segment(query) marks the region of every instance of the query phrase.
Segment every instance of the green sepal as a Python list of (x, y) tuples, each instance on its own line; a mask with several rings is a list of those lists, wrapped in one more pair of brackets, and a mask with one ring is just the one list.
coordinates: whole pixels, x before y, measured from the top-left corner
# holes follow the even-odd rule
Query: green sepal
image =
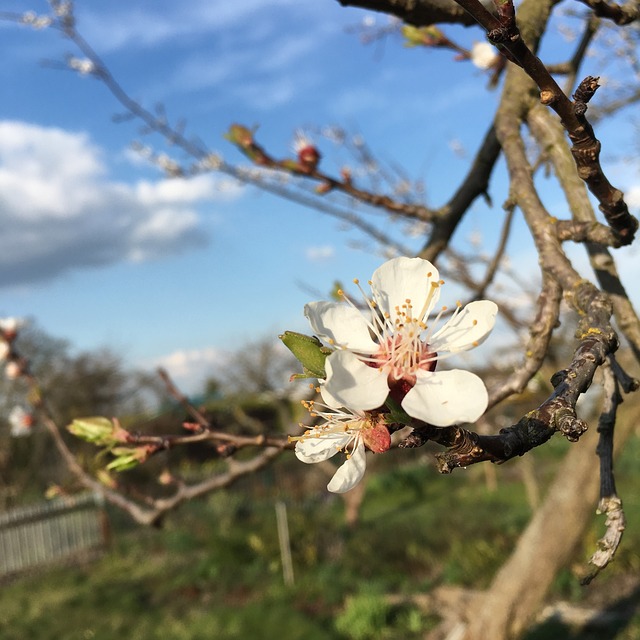
[(300, 377), (303, 378), (309, 377), (322, 378), (326, 378), (325, 365), (326, 358), (332, 351), (323, 345), (316, 336), (310, 336), (290, 331), (285, 331), (279, 338), (298, 360), (302, 364), (304, 373), (295, 375), (296, 378)]
[(398, 424), (407, 425), (411, 423), (412, 418), (402, 409), (401, 405), (390, 397), (388, 397), (385, 403), (385, 405), (390, 411), (384, 415), (386, 424)]

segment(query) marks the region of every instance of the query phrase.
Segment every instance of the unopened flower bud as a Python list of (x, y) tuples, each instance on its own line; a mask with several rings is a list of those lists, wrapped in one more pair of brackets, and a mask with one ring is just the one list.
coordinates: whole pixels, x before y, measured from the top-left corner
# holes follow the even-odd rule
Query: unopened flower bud
[(315, 192), (320, 195), (323, 195), (330, 192), (333, 188), (330, 182), (324, 181), (323, 181), (315, 187)]
[(312, 171), (316, 169), (321, 156), (316, 147), (312, 145), (308, 145), (298, 151), (298, 157), (299, 163), (303, 166), (305, 170)]
[(365, 444), (368, 449), (375, 453), (382, 453), (388, 451), (391, 446), (391, 439), (389, 431), (387, 427), (384, 423), (380, 422), (362, 431), (362, 437)]
[(321, 157), (320, 153), (313, 143), (301, 132), (296, 132), (293, 147), (295, 154), (296, 152), (298, 163), (298, 169), (304, 172), (309, 173), (313, 172), (317, 167)]

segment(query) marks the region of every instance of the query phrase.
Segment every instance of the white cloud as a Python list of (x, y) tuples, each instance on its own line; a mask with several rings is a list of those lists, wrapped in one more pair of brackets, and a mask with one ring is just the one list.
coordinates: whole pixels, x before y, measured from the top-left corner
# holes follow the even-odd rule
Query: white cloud
[(138, 2), (136, 6), (123, 5), (94, 13), (95, 7), (91, 8), (92, 13), (83, 14), (79, 11), (82, 27), (87, 32), (90, 41), (102, 51), (115, 50), (130, 46), (139, 47), (155, 46), (177, 37), (192, 37), (209, 33), (220, 33), (234, 27), (249, 29), (259, 13), (267, 14), (276, 10), (299, 4), (297, 0), (243, 0), (239, 2), (229, 2), (225, 0), (193, 0), (188, 3), (177, 3), (171, 0), (153, 0), (146, 3)]
[(307, 247), (305, 254), (307, 259), (312, 262), (325, 262), (329, 260), (334, 257), (335, 253), (335, 247), (328, 245), (324, 245), (320, 246), (315, 246)]
[(53, 278), (71, 269), (102, 266), (119, 262), (150, 260), (203, 245), (206, 241), (195, 208), (198, 203), (218, 198), (230, 198), (237, 194), (237, 189), (217, 192), (215, 176), (204, 175), (191, 179), (144, 181), (131, 185), (110, 180), (99, 148), (92, 144), (87, 135), (15, 121), (0, 121), (0, 221), (2, 228), (0, 239), (0, 286), (23, 284)]
[(142, 363), (142, 366), (155, 369), (159, 367), (166, 369), (174, 382), (183, 393), (192, 394), (201, 392), (207, 379), (223, 366), (226, 356), (218, 349), (211, 347), (206, 347), (201, 349), (183, 350), (177, 350), (171, 353), (148, 362)]
[(640, 208), (640, 185), (635, 185), (628, 189), (625, 195), (625, 199), (627, 203), (630, 208), (636, 209)]

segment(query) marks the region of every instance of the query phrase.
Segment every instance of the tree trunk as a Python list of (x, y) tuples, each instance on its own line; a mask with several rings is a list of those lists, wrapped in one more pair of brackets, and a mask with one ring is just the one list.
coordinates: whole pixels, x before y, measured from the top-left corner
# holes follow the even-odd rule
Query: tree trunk
[[(560, 569), (568, 563), (596, 509), (599, 492), (598, 464), (595, 453), (598, 435), (594, 426), (571, 448), (547, 493), (546, 498), (519, 539), (514, 551), (498, 572), (488, 590), (465, 615), (467, 626), (464, 635), (459, 635), (460, 640), (512, 640), (521, 636), (539, 610), (551, 584)], [(621, 412), (616, 431), (616, 449), (620, 450), (621, 446), (631, 433), (634, 421)]]

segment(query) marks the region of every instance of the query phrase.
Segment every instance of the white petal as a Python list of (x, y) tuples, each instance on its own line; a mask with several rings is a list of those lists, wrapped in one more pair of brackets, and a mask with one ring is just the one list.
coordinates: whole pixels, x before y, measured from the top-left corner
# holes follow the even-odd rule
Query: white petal
[(349, 351), (335, 351), (325, 360), (326, 381), (321, 387), (321, 395), (326, 404), (334, 408), (346, 407), (352, 410), (370, 410), (379, 407), (385, 402), (389, 390), (386, 373), (380, 369), (369, 367)]
[(366, 453), (364, 444), (359, 440), (358, 443), (348, 459), (338, 468), (332, 479), (327, 486), (328, 491), (336, 493), (345, 493), (354, 487), (362, 478), (365, 472), (366, 466)]
[(483, 70), (490, 68), (497, 60), (497, 55), (496, 50), (492, 45), (487, 42), (475, 42), (471, 49), (471, 62), (477, 67)]
[[(440, 286), (433, 288), (432, 283), (437, 283), (439, 279), (438, 270), (428, 261), (418, 258), (399, 257), (388, 261), (376, 269), (372, 277), (372, 288), (381, 312), (389, 312), (394, 320), (396, 306), (402, 308), (408, 298), (414, 308), (414, 313), (420, 320), (424, 320), (438, 300)], [(423, 306), (428, 299), (428, 306)]]
[(449, 426), (457, 423), (474, 422), (484, 413), (488, 403), (488, 396), (486, 388), (482, 380), (473, 373), (462, 370), (452, 370), (450, 371), (436, 372), (418, 371), (416, 384), (407, 394), (401, 403), (404, 410), (411, 416), (437, 426)]
[(430, 350), (434, 352), (456, 352), (468, 350), (482, 343), (494, 327), (498, 308), (493, 301), (484, 300), (469, 303), (455, 316), (433, 335), (429, 341)]
[(314, 332), (320, 337), (333, 341), (338, 345), (366, 354), (371, 354), (378, 350), (378, 345), (370, 337), (368, 320), (359, 310), (342, 303), (322, 301), (305, 304), (304, 313), (309, 321)]
[(306, 463), (317, 463), (328, 459), (334, 455), (348, 443), (353, 437), (348, 433), (341, 434), (337, 433), (323, 433), (321, 429), (312, 429), (310, 435), (297, 442), (295, 448), (295, 454), (298, 459)]

